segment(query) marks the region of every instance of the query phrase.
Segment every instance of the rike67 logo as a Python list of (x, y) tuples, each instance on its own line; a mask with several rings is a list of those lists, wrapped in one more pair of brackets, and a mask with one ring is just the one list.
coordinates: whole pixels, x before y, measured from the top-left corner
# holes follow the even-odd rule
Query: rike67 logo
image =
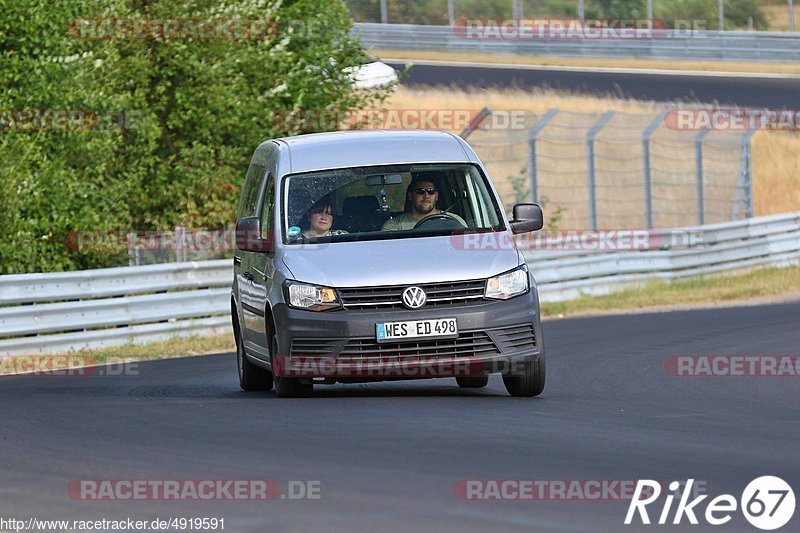
[[(675, 481), (671, 482), (668, 487), (671, 492), (666, 497), (656, 523), (662, 525), (668, 524), (679, 525), (685, 516), (690, 524), (698, 525), (698, 514), (710, 525), (722, 525), (728, 523), (739, 507), (748, 522), (753, 526), (762, 530), (775, 530), (787, 524), (794, 514), (795, 506), (795, 495), (790, 485), (780, 478), (773, 476), (762, 476), (751, 481), (744, 490), (739, 501), (731, 494), (722, 494), (707, 502), (704, 513), (700, 513), (701, 504), (709, 495), (700, 495), (689, 501), (692, 492), (693, 478), (687, 481), (683, 490), (679, 492), (682, 483)], [(624, 523), (629, 526), (637, 515), (642, 524), (652, 524), (647, 507), (661, 497), (662, 488), (660, 482), (653, 480), (638, 480)], [(677, 496), (679, 500), (671, 522), (669, 522), (673, 502)]]

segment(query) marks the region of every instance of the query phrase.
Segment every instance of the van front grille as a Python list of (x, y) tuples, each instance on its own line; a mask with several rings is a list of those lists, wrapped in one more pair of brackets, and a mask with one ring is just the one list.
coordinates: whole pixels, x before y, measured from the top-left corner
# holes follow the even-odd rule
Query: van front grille
[(437, 340), (425, 340), (413, 342), (391, 343), (379, 343), (373, 338), (350, 340), (337, 358), (341, 361), (369, 361), (396, 362), (433, 359), (450, 359), (463, 357), (486, 356), (500, 355), (498, 348), (485, 331), (473, 331), (471, 332), (461, 332), (457, 338)]
[(534, 348), (536, 343), (533, 325), (529, 323), (486, 330), (465, 331), (460, 333), (457, 338), (403, 342), (378, 343), (374, 337), (353, 339), (339, 338), (296, 338), (292, 341), (290, 355), (314, 358), (334, 357), (338, 360), (344, 362), (372, 361), (393, 362), (492, 356)]
[(428, 297), (424, 308), (474, 303), (482, 301), (485, 287), (485, 280), (472, 280), (470, 281), (448, 282), (444, 283), (371, 287), (347, 288), (338, 289), (344, 308), (351, 310), (362, 310), (404, 308), (401, 298), (403, 290), (410, 286), (417, 286), (423, 289)]

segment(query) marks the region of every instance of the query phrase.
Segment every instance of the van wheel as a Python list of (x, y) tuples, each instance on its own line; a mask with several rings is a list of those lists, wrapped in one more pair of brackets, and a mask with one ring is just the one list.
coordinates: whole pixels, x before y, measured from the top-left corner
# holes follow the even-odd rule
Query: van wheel
[(255, 365), (247, 359), (237, 326), (235, 325), (235, 329), (234, 333), (235, 337), (237, 364), (240, 387), (245, 391), (262, 390), (268, 391), (272, 389), (273, 383), (272, 374), (268, 371)]
[(470, 376), (468, 377), (455, 377), (457, 383), (460, 388), (482, 388), (488, 386), (489, 376)]
[(544, 389), (545, 381), (545, 360), (543, 352), (536, 361), (527, 362), (522, 365), (523, 369), (515, 374), (503, 374), (503, 381), (506, 389), (509, 394), (514, 397), (532, 397), (540, 395)]
[[(312, 395), (313, 390), (313, 384), (309, 383), (302, 383), (299, 379), (282, 377), (273, 374), (274, 383), (276, 395), (283, 398), (307, 397)], [(277, 334), (273, 332), (270, 345), (270, 357), (272, 358), (276, 356), (278, 352), (278, 343)]]

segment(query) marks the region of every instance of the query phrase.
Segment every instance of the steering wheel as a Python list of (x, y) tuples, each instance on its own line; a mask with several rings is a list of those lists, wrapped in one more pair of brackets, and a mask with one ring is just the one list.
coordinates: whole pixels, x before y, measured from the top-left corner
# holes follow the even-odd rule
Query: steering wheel
[(420, 228), (424, 225), (430, 226), (430, 229), (462, 229), (466, 227), (450, 214), (442, 212), (424, 217), (417, 222), (413, 228), (415, 230)]

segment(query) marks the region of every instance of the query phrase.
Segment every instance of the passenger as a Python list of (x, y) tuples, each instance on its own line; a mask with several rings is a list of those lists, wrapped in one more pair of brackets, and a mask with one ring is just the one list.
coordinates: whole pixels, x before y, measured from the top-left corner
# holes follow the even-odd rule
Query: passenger
[(305, 214), (301, 223), (302, 235), (307, 238), (313, 238), (324, 237), (348, 233), (343, 230), (333, 230), (334, 208), (333, 202), (329, 196), (325, 196), (313, 204)]
[(444, 213), (452, 217), (465, 227), (467, 227), (466, 222), (459, 216), (453, 213), (439, 210), (436, 206), (439, 196), (434, 182), (429, 177), (417, 175), (413, 179), (409, 187), (407, 195), (410, 210), (385, 222), (382, 227), (383, 231), (400, 230), (411, 230), (423, 218), (436, 214)]

